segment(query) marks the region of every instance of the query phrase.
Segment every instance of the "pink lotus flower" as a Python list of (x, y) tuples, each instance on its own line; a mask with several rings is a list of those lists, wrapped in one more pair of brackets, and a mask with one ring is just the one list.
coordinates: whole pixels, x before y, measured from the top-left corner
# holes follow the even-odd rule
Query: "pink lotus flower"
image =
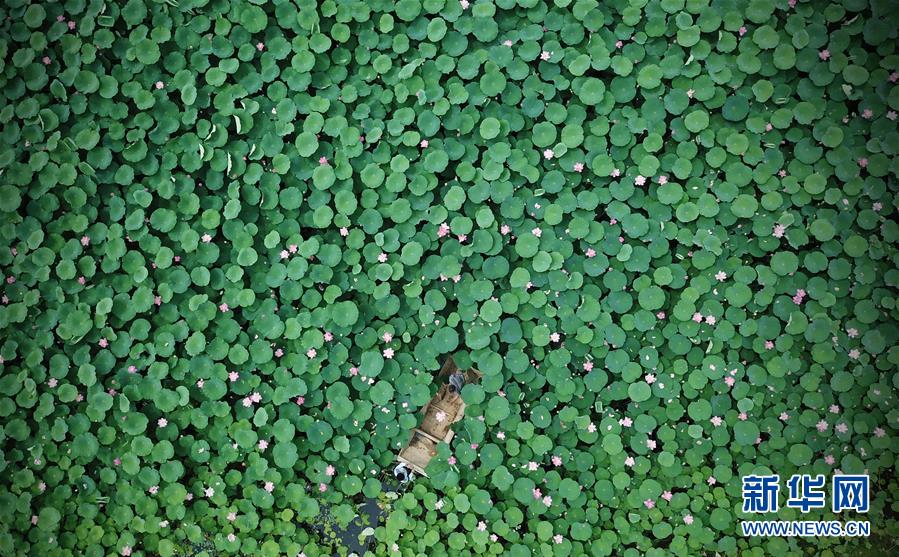
[(336, 470), (334, 466), (329, 464), (326, 468), (325, 472), (327, 476), (332, 477), (336, 474)]
[(352, 366), (349, 370), (351, 376), (355, 376), (358, 375), (358, 369), (356, 366)]
[(551, 461), (554, 466), (559, 466), (562, 464), (562, 460), (559, 456), (555, 455), (551, 456)]
[(70, 30), (74, 30), (76, 26), (76, 24), (74, 21), (71, 21), (67, 22), (67, 25)]
[(659, 311), (658, 313), (657, 311), (656, 317), (661, 320), (666, 318), (666, 313), (663, 311)]
[(333, 340), (333, 336), (331, 332), (326, 331), (323, 336), (325, 341), (328, 342), (332, 341)]
[(281, 250), (279, 254), (281, 259), (285, 259), (289, 257), (289, 252), (285, 249), (286, 250)]
[(826, 455), (824, 458), (826, 464), (831, 465), (835, 464), (835, 458), (831, 455)]
[(542, 235), (542, 231), (539, 227), (537, 228), (532, 229), (532, 233), (535, 237), (540, 238)]
[(510, 47), (514, 44), (513, 43), (512, 41), (507, 39), (508, 40), (503, 41), (503, 43), (501, 43), (505, 46)]
[(683, 519), (685, 524), (689, 525), (693, 524), (694, 520), (693, 516), (689, 514), (685, 515)]
[(219, 305), (219, 310), (224, 313), (229, 311), (229, 307), (227, 303), (223, 302)]
[(468, 0), (460, 0), (460, 4), (463, 10), (466, 10), (469, 6), (470, 5)]
[(816, 429), (820, 432), (824, 432), (828, 429), (828, 425), (826, 421), (822, 420), (820, 420), (816, 425)]
[(553, 540), (555, 544), (559, 544), (563, 543), (564, 539), (562, 535), (561, 534), (557, 534), (553, 536)]
[(297, 405), (303, 405), (305, 401), (305, 398), (302, 396), (298, 396), (295, 401)]
[(587, 428), (589, 433), (595, 433), (597, 429), (595, 424), (592, 422), (591, 421)]
[(615, 43), (615, 48), (618, 49), (622, 48), (623, 46), (623, 41), (619, 40), (618, 39)]
[(740, 37), (744, 36), (747, 32), (747, 28), (745, 26), (741, 26), (738, 31), (738, 33)]
[(445, 223), (441, 223), (438, 229), (437, 234), (438, 237), (445, 237), (450, 231), (450, 226)]
[(559, 342), (560, 340), (560, 336), (558, 332), (554, 332), (550, 334), (550, 340), (553, 342)]
[(709, 315), (705, 316), (705, 322), (710, 325), (714, 325), (716, 322), (716, 317), (712, 315)]
[(158, 484), (153, 486), (148, 489), (149, 493), (154, 495), (158, 493), (159, 488)]
[(727, 274), (723, 271), (718, 271), (715, 275), (716, 280), (721, 281), (722, 281), (726, 280), (727, 276)]
[(284, 352), (283, 351), (281, 348), (277, 348), (274, 353), (275, 356), (279, 358), (282, 357)]
[(420, 148), (426, 148), (429, 146), (429, 142), (427, 139), (423, 139), (420, 143)]
[(85, 235), (81, 237), (80, 242), (82, 246), (88, 246), (90, 242), (90, 237), (86, 235)]
[(858, 165), (862, 168), (866, 168), (868, 165), (868, 160), (866, 157), (862, 157), (857, 160)]
[(346, 227), (341, 227), (339, 231), (340, 235), (343, 237), (349, 236), (348, 235), (349, 231), (348, 230)]
[(212, 236), (208, 233), (204, 233), (201, 239), (203, 243), (210, 243), (212, 239)]
[(259, 41), (256, 45), (256, 47), (258, 51), (262, 51), (265, 47), (264, 43), (260, 42)]
[(858, 349), (854, 348), (850, 350), (848, 354), (849, 358), (854, 359), (858, 359), (860, 356), (860, 352)]
[(782, 238), (785, 232), (786, 228), (783, 224), (776, 224), (774, 227), (772, 234), (775, 238)]
[(232, 532), (227, 535), (227, 540), (232, 543), (236, 541), (237, 538), (236, 537), (234, 533)]
[(713, 416), (710, 420), (712, 424), (716, 427), (720, 426), (721, 425), (723, 421), (721, 417), (719, 416)]
[(155, 84), (155, 88), (158, 90), (160, 90), (164, 88), (164, 83), (161, 81), (157, 81)]
[(510, 228), (507, 224), (503, 224), (500, 229), (500, 231), (502, 235), (506, 235), (510, 232)]
[(656, 382), (656, 378), (655, 375), (651, 374), (647, 374), (644, 379), (645, 379), (646, 383), (650, 384), (650, 385)]
[(632, 467), (635, 465), (635, 461), (633, 457), (632, 456), (628, 456), (624, 461), (624, 465), (628, 467)]
[(378, 255), (377, 259), (380, 263), (384, 263), (387, 261), (388, 257), (386, 253), (382, 252)]
[(542, 497), (542, 502), (544, 506), (550, 507), (552, 504), (552, 499), (549, 495)]
[(257, 447), (259, 451), (264, 451), (268, 448), (269, 444), (266, 440), (259, 440)]
[(237, 516), (235, 512), (229, 512), (229, 513), (227, 516), (227, 520), (232, 522), (236, 520)]
[(588, 248), (586, 251), (586, 255), (588, 258), (592, 258), (596, 256), (596, 253), (594, 249), (592, 248)]
[(845, 433), (848, 431), (848, 427), (846, 423), (841, 422), (835, 426), (835, 429), (840, 433)]
[(239, 373), (235, 371), (231, 371), (228, 375), (230, 383), (231, 382), (236, 382), (239, 378)]
[(876, 427), (873, 431), (875, 437), (879, 438), (883, 438), (886, 434), (885, 430), (881, 427)]
[(671, 491), (664, 491), (661, 496), (664, 500), (669, 501), (673, 498), (673, 495)]
[(306, 353), (307, 357), (311, 359), (316, 357), (317, 353), (317, 352), (315, 348), (309, 348)]
[(829, 50), (828, 49), (824, 49), (818, 52), (819, 58), (823, 61), (825, 61), (829, 59), (831, 54)]
[(261, 402), (261, 394), (258, 392), (254, 392), (250, 395), (250, 399), (251, 399), (253, 403), (257, 403)]
[(156, 295), (158, 296), (154, 296), (154, 303), (156, 306), (160, 306), (162, 302), (161, 296), (160, 296)]
[(487, 527), (485, 522), (483, 520), (478, 522), (477, 526), (477, 530), (482, 532), (486, 531)]
[(637, 175), (635, 178), (635, 184), (638, 186), (642, 186), (644, 185), (646, 181), (645, 177), (641, 175)]
[(894, 121), (897, 119), (897, 112), (893, 110), (891, 110), (886, 113), (886, 116), (889, 120)]
[(542, 51), (540, 55), (540, 59), (545, 61), (550, 59), (552, 55), (550, 52), (546, 51)]
[(620, 169), (614, 167), (610, 174), (612, 178), (613, 177), (618, 177), (622, 174), (621, 173)]
[(774, 348), (774, 346), (775, 346), (773, 341), (767, 340), (764, 344), (766, 350), (770, 350)]
[(549, 160), (553, 158), (554, 155), (554, 151), (550, 149), (547, 149), (543, 151), (543, 155), (545, 159)]
[(648, 499), (644, 501), (644, 504), (647, 509), (651, 509), (655, 507), (655, 501), (652, 499)]
[(108, 340), (105, 338), (101, 338), (98, 343), (100, 347), (105, 348), (108, 346)]
[(392, 348), (388, 348), (384, 350), (383, 349), (383, 354), (384, 358), (388, 359), (392, 359), (394, 355), (394, 351)]
[(871, 109), (867, 108), (865, 109), (864, 109), (861, 115), (863, 119), (871, 119), (873, 116), (873, 112)]
[(717, 482), (716, 478), (714, 476), (710, 476), (707, 480), (707, 482), (711, 487), (711, 485), (715, 485)]
[(701, 323), (703, 317), (701, 313), (699, 312), (695, 312), (692, 317), (692, 320), (697, 323)]
[(584, 168), (584, 164), (582, 162), (578, 162), (574, 164), (573, 169), (576, 172), (580, 173), (582, 172)]
[(834, 414), (838, 414), (841, 410), (839, 406), (835, 404), (833, 404), (829, 406), (829, 412)]
[(779, 416), (779, 418), (780, 420), (785, 422), (785, 421), (789, 420), (790, 417), (788, 413), (784, 412), (782, 412)]
[(451, 465), (456, 465), (457, 461), (455, 457), (454, 456), (450, 456), (448, 459), (448, 464)]
[(264, 489), (269, 493), (273, 492), (274, 488), (274, 483), (270, 481), (266, 481), (264, 485)]
[(118, 466), (121, 465), (121, 459), (117, 457), (116, 456), (113, 461), (114, 466)]
[(58, 382), (56, 378), (50, 378), (47, 383), (50, 388), (54, 388), (56, 387)]
[[(131, 555), (132, 554), (132, 550), (131, 546), (126, 546), (121, 547), (123, 548), (120, 551), (121, 555), (122, 555), (126, 557)], [(38, 518), (36, 516), (32, 521), (33, 525), (34, 524), (38, 522), (34, 519)]]
[(694, 89), (691, 88), (686, 91), (688, 98), (692, 99), (695, 93)]
[(157, 422), (158, 427), (162, 428), (166, 427), (168, 423), (166, 418), (162, 417), (164, 418), (159, 418)]
[(214, 488), (210, 487), (208, 487), (204, 489), (204, 493), (207, 498), (210, 498), (214, 496), (215, 492)]
[(619, 425), (623, 426), (624, 427), (631, 427), (633, 422), (631, 418), (626, 416), (620, 419), (619, 420)]
[(205, 383), (203, 379), (199, 379), (196, 383), (196, 386), (201, 389), (204, 387), (204, 383)]

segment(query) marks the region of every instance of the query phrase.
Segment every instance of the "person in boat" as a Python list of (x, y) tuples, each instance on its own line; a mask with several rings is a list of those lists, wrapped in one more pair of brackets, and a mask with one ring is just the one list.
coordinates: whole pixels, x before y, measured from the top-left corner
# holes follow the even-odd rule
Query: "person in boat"
[(400, 462), (394, 469), (393, 473), (396, 479), (397, 479), (402, 483), (407, 483), (413, 478), (413, 474), (411, 470), (409, 470), (405, 463)]
[(456, 371), (449, 376), (448, 381), (448, 390), (450, 394), (450, 398), (454, 399), (460, 395), (461, 391), (464, 386), (465, 382), (464, 374), (459, 371)]

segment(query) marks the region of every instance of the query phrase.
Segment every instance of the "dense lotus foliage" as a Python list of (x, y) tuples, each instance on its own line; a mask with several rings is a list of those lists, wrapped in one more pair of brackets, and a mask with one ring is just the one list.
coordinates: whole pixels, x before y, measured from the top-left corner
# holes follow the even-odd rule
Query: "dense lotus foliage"
[[(25, 556), (328, 555), (347, 551), (309, 525), (327, 514), (336, 529), (352, 520), (365, 500), (379, 499), (386, 512), (367, 540), (374, 555), (647, 556), (844, 554), (851, 543), (872, 546), (897, 535), (897, 349), (899, 17), (891, 0), (323, 0), (70, 0), (59, 2), (8, 0), (0, 11), (0, 271), (0, 554)], [(781, 508), (777, 519), (869, 519), (875, 535), (868, 541), (744, 538), (739, 533), (741, 475), (835, 472), (871, 474), (871, 510), (865, 517)], [(467, 413), (421, 477), (396, 498), (385, 497), (380, 481), (439, 385), (434, 375), (449, 355), (484, 375), (462, 391)]]

